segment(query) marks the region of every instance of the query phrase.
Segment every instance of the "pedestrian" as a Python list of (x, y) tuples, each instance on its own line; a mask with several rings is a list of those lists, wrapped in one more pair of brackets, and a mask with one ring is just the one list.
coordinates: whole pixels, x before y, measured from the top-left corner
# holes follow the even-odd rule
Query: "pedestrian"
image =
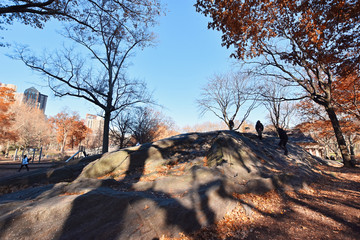
[(24, 155), (23, 160), (22, 158), (22, 163), (20, 169), (18, 171), (19, 173), (24, 165), (27, 169), (28, 172), (29, 170), (28, 165), (29, 159), (28, 161), (27, 155)]
[(233, 120), (229, 120), (229, 126), (230, 130), (233, 130), (234, 124)]
[(264, 129), (264, 127), (262, 123), (261, 123), (259, 119), (256, 123), (255, 128), (257, 132), (259, 139), (262, 140), (262, 133)]
[(280, 148), (284, 149), (285, 152), (283, 153), (286, 155), (288, 155), (288, 151), (286, 145), (288, 141), (288, 137), (286, 131), (281, 128), (278, 127), (277, 130), (280, 140), (279, 145)]

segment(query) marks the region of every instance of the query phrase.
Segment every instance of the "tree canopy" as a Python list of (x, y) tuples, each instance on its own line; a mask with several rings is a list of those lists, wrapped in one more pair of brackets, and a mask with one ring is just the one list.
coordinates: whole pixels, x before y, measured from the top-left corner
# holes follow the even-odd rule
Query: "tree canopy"
[[(18, 21), (24, 24), (39, 28), (43, 28), (46, 21), (50, 20), (52, 18), (64, 21), (65, 20), (74, 21), (88, 27), (90, 27), (94, 30), (99, 30), (97, 25), (91, 21), (91, 16), (95, 9), (99, 9), (106, 15), (110, 17), (114, 12), (114, 7), (120, 9), (125, 13), (121, 15), (125, 19), (131, 18), (135, 20), (141, 18), (146, 19), (146, 23), (152, 20), (148, 17), (148, 13), (152, 12), (153, 13), (159, 11), (159, 3), (155, 1), (139, 0), (141, 1), (125, 0), (114, 0), (110, 1), (96, 0), (2, 0), (0, 4), (0, 24), (12, 24), (14, 21)], [(147, 12), (143, 12), (145, 8)]]
[(333, 97), (334, 82), (351, 74), (359, 74), (360, 31), (359, 27), (360, 21), (359, 13), (360, 1), (320, 0), (304, 0), (300, 1), (292, 0), (249, 0), (239, 1), (198, 0), (195, 5), (197, 10), (212, 19), (208, 26), (222, 32), (222, 45), (234, 48), (233, 57), (240, 59), (256, 59), (251, 62), (258, 64), (257, 71), (259, 75), (287, 81), (302, 88), (304, 95), (299, 98), (307, 97), (323, 107), (331, 121), (343, 159), (345, 166), (353, 166), (340, 126), (336, 113), (336, 106)]
[(196, 7), (197, 11), (211, 17), (213, 21), (209, 23), (208, 27), (222, 32), (222, 44), (227, 47), (234, 47), (236, 51), (232, 56), (237, 58), (254, 57), (261, 55), (267, 50), (269, 43), (275, 39), (287, 39), (292, 47), (281, 55), (282, 59), (294, 64), (299, 64), (299, 56), (304, 62), (300, 64), (322, 64), (333, 69), (338, 73), (346, 74), (355, 69), (359, 69), (360, 59), (360, 35), (359, 22), (360, 2), (356, 0), (304, 0), (300, 1), (292, 0), (249, 0), (239, 1), (227, 0), (223, 1), (215, 0), (197, 0)]
[[(257, 94), (254, 90), (254, 86), (251, 83), (248, 75), (237, 73), (229, 73), (227, 74), (217, 74), (210, 78), (206, 86), (202, 88), (201, 95), (197, 101), (197, 104), (201, 115), (203, 115), (207, 112), (211, 112), (226, 124), (230, 130), (234, 127), (235, 131), (243, 124), (253, 109), (257, 107)], [(240, 116), (240, 121), (236, 124), (235, 118)], [(231, 126), (231, 121), (237, 125)]]
[(80, 115), (74, 112), (70, 114), (64, 111), (62, 111), (49, 119), (49, 121), (52, 125), (53, 128), (56, 132), (56, 137), (61, 149), (61, 152), (64, 152), (64, 148), (67, 146), (73, 148), (74, 146), (78, 146), (91, 130), (86, 127), (83, 121), (80, 120)]

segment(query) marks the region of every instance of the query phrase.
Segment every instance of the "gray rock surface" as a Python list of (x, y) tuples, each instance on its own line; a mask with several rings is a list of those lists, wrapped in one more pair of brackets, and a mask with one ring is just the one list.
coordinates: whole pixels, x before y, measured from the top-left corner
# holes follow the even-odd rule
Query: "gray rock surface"
[[(261, 142), (252, 134), (242, 134), (232, 131), (216, 131), (218, 132), (184, 134), (159, 141), (106, 154), (86, 165), (82, 164), (80, 173), (78, 168), (66, 166), (57, 170), (58, 174), (53, 182), (49, 180), (37, 187), (28, 187), (23, 190), (0, 196), (0, 239), (150, 239), (159, 238), (163, 235), (170, 236), (179, 236), (180, 232), (189, 233), (222, 219), (226, 213), (235, 208), (240, 202), (233, 197), (234, 193), (253, 193), (260, 194), (273, 189), (300, 189), (317, 176), (311, 166), (318, 162), (298, 146), (289, 144), (289, 157), (284, 156), (281, 150), (276, 149), (278, 140), (273, 137), (265, 137)], [(248, 206), (246, 211), (250, 216), (252, 212)], [(28, 178), (21, 183), (31, 182)]]

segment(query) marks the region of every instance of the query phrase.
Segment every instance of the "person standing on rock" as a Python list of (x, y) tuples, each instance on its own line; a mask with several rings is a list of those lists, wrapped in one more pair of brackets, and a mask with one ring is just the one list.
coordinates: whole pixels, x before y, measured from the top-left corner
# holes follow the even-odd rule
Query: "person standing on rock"
[(262, 140), (262, 133), (264, 129), (264, 127), (262, 123), (261, 123), (259, 119), (256, 123), (255, 128), (257, 132), (259, 139)]
[(288, 151), (286, 145), (288, 141), (288, 137), (286, 131), (281, 128), (278, 127), (277, 130), (280, 140), (279, 145), (279, 147), (285, 150), (284, 154), (287, 155), (288, 155)]
[(23, 157), (21, 166), (18, 171), (19, 173), (24, 165), (27, 169), (28, 172), (29, 170), (28, 165), (29, 159), (28, 161), (27, 155), (23, 155), (25, 156)]
[(233, 120), (230, 120), (229, 123), (229, 129), (232, 130), (233, 130), (234, 126), (234, 124)]

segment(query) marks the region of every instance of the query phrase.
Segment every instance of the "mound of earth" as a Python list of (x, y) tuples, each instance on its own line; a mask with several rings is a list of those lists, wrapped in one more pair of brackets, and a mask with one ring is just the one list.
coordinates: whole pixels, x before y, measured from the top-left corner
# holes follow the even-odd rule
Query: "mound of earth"
[(234, 195), (246, 193), (263, 193), (277, 188), (288, 189), (301, 189), (318, 176), (312, 169), (312, 165), (318, 163), (316, 159), (296, 145), (289, 144), (289, 156), (284, 156), (282, 150), (276, 149), (278, 141), (275, 137), (267, 137), (261, 141), (251, 134), (244, 135), (233, 131), (219, 131), (215, 132), (183, 134), (170, 138), (106, 154), (86, 166), (74, 181), (43, 185), (1, 196), (0, 239), (156, 239), (162, 236), (178, 237), (181, 232), (190, 233), (222, 219), (226, 213), (235, 208), (241, 202)]

